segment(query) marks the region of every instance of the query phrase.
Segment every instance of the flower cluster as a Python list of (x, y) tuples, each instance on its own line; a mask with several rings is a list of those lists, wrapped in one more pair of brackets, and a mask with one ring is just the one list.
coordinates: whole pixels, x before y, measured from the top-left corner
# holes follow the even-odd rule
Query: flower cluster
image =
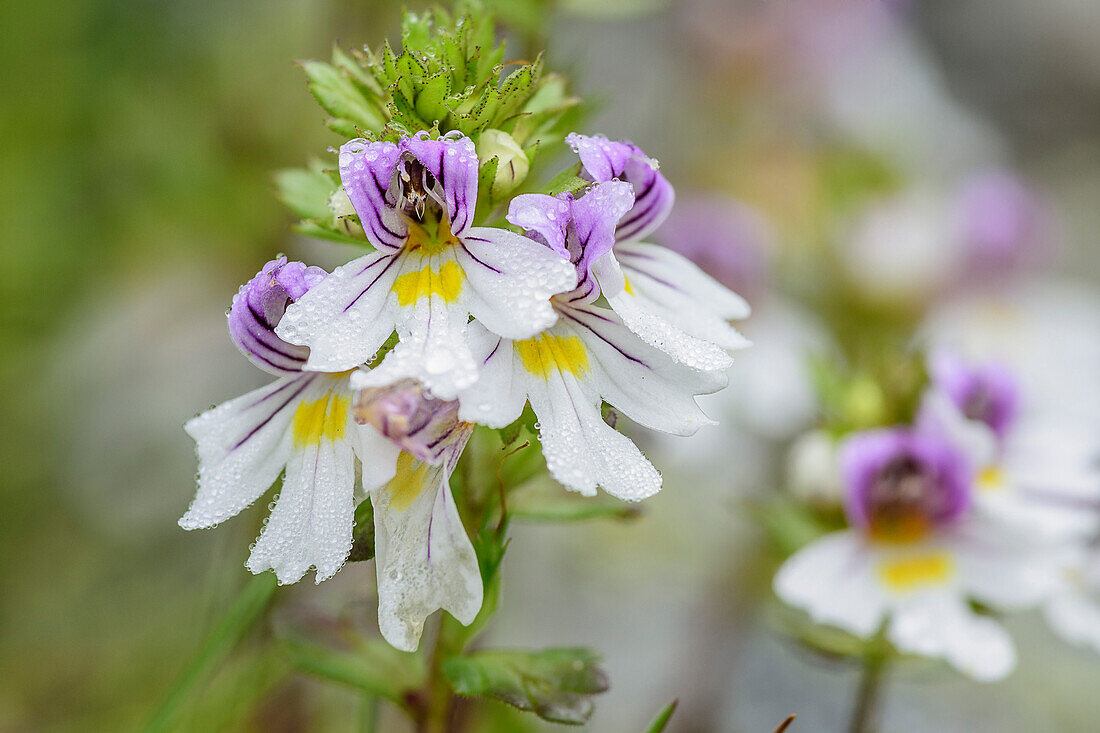
[[(1015, 666), (1015, 650), (1009, 635), (989, 613), (1044, 606), (1058, 619), (1069, 606), (1079, 635), (1099, 639), (1100, 624), (1093, 623), (1089, 632), (1080, 631), (1079, 599), (1072, 595), (1067, 570), (1084, 567), (1084, 545), (1100, 528), (1100, 472), (1083, 451), (1049, 439), (1049, 432), (1031, 430), (1018, 384), (1008, 369), (998, 364), (974, 364), (942, 352), (929, 360), (931, 380), (912, 425), (854, 433), (842, 443), (839, 459), (844, 510), (849, 528), (823, 537), (800, 550), (779, 570), (774, 583), (778, 596), (807, 610), (816, 621), (837, 626), (865, 639), (880, 632), (902, 652), (942, 658), (956, 668), (980, 680), (1000, 679)], [(990, 611), (978, 613), (972, 603)]]
[(590, 496), (600, 488), (621, 499), (640, 500), (661, 489), (661, 476), (630, 439), (603, 420), (605, 402), (640, 425), (687, 436), (709, 421), (693, 398), (723, 388), (731, 350), (747, 344), (727, 321), (749, 314), (746, 303), (673, 251), (640, 241), (664, 219), (673, 203), (673, 189), (652, 160), (632, 144), (573, 134), (568, 141), (579, 156), (580, 184), (555, 196), (543, 193), (517, 194), (508, 204), (506, 220), (518, 230), (475, 225), (481, 161), (474, 141), (457, 130), (435, 137), (424, 130), (393, 141), (352, 139), (338, 149), (340, 189), (372, 250), (330, 273), (281, 258), (267, 264), (237, 295), (228, 316), (231, 338), (253, 364), (277, 377), (273, 384), (204, 412), (185, 426), (199, 447), (199, 492), (180, 524), (186, 529), (212, 526), (244, 509), (283, 475), (282, 489), (246, 564), (254, 573), (273, 568), (281, 583), (295, 582), (314, 566), (318, 582), (336, 573), (352, 549), (356, 476), (373, 507), (381, 632), (396, 648), (415, 650), (426, 617), (441, 607), (468, 625), (481, 607), (483, 590), (477, 558), (457, 510), (448, 480), (476, 423), (500, 429), (518, 420), (529, 403), (549, 472), (565, 487)]

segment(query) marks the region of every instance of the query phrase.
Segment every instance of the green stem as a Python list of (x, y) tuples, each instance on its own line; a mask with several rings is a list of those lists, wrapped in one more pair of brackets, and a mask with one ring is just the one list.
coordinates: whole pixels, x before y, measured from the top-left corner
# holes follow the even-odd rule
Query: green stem
[(361, 699), (359, 715), (359, 724), (358, 729), (360, 733), (376, 733), (378, 726), (378, 718), (380, 710), (380, 701), (377, 695), (371, 694), (365, 694)]
[(881, 713), (882, 691), (890, 655), (889, 648), (883, 638), (884, 634), (880, 631), (879, 635), (869, 643), (863, 658), (861, 679), (849, 725), (849, 733), (873, 733), (877, 730)]
[(431, 655), (429, 674), (425, 695), (424, 713), (417, 727), (418, 733), (446, 733), (451, 730), (451, 719), (454, 697), (450, 684), (443, 673), (442, 666), (446, 659), (461, 651), (461, 642), (455, 638), (454, 630), (456, 623), (445, 614), (441, 614), (439, 627)]

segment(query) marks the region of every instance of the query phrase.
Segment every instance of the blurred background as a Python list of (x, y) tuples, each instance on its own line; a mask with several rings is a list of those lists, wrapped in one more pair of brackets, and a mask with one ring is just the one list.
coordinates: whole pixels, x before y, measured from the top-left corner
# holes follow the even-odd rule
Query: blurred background
[[(1100, 375), (1100, 4), (1069, 0), (924, 3), (919, 0), (569, 0), (552, 5), (523, 0), (541, 22), (515, 31), (517, 42), (545, 42), (551, 64), (571, 75), (580, 94), (598, 103), (586, 131), (630, 138), (658, 159), (680, 195), (676, 217), (659, 235), (746, 295), (756, 310), (744, 330), (757, 344), (735, 364), (729, 394), (709, 404), (725, 424), (691, 439), (649, 444), (666, 489), (632, 523), (516, 528), (506, 566), (505, 601), (489, 640), (530, 646), (587, 644), (603, 652), (612, 683), (588, 730), (636, 732), (673, 696), (682, 702), (670, 730), (770, 732), (789, 712), (800, 714), (793, 731), (841, 730), (858, 671), (802, 651), (775, 628), (768, 582), (776, 561), (745, 501), (800, 481), (789, 450), (818, 419), (806, 359), (829, 349), (890, 348), (889, 341), (862, 343), (856, 312), (1014, 351), (1029, 375), (1058, 374), (1049, 394), (1096, 421)], [(352, 256), (338, 245), (296, 239), (273, 192), (272, 174), (337, 144), (293, 60), (328, 56), (331, 44), (377, 44), (398, 31), (398, 4), (363, 0), (137, 0), (42, 0), (0, 4), (0, 79), (7, 96), (0, 112), (0, 216), (5, 263), (0, 269), (0, 466), (0, 730), (128, 730), (146, 722), (249, 575), (242, 565), (262, 519), (263, 505), (212, 531), (185, 533), (175, 524), (193, 496), (195, 460), (181, 424), (200, 410), (265, 382), (226, 338), (224, 313), (236, 288), (279, 251), (328, 268)], [(901, 669), (890, 681), (886, 712), (890, 731), (1095, 730), (1100, 658), (1059, 641), (1025, 615), (1010, 622), (1021, 649), (1019, 670), (1003, 684), (980, 685), (938, 668)], [(353, 730), (357, 696), (295, 675), (263, 644), (262, 632), (231, 657), (181, 721), (184, 730)], [(271, 625), (316, 617), (372, 619), (374, 566), (360, 562), (318, 588), (307, 582), (280, 592)]]

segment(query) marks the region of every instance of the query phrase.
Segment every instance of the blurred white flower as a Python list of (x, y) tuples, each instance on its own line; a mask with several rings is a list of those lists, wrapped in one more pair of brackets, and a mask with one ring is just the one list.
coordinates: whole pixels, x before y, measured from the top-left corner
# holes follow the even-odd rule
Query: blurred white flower
[(1045, 599), (1054, 586), (1054, 554), (1030, 543), (971, 509), (974, 477), (967, 457), (943, 436), (926, 430), (901, 428), (857, 434), (844, 443), (842, 458), (846, 513), (852, 528), (827, 535), (801, 549), (782, 566), (773, 581), (777, 596), (808, 611), (815, 621), (836, 626), (867, 639), (885, 625), (885, 636), (902, 652), (938, 657), (977, 680), (990, 681), (1005, 677), (1015, 665), (1015, 648), (1007, 632), (995, 620), (971, 610), (972, 599), (1001, 610), (1031, 607)]
[(824, 430), (815, 430), (805, 433), (794, 441), (788, 452), (787, 461), (787, 478), (786, 485), (796, 498), (811, 503), (831, 505), (839, 504), (842, 499), (842, 481), (840, 472), (838, 442), (836, 438)]
[(930, 190), (911, 189), (891, 198), (878, 200), (868, 205), (850, 232), (842, 237), (839, 247), (841, 262), (848, 279), (866, 296), (879, 302), (909, 304), (925, 302), (944, 289), (961, 265), (962, 257), (950, 227), (944, 197)]

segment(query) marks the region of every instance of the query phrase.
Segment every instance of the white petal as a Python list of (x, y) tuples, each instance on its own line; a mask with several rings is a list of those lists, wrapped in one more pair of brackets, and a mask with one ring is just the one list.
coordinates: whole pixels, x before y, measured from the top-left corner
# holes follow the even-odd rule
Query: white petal
[(382, 435), (370, 425), (356, 425), (354, 429), (357, 441), (353, 446), (354, 450), (362, 465), (361, 476), (362, 486), (367, 492), (383, 485), (393, 478), (400, 449), (397, 445)]
[(505, 338), (520, 339), (529, 337), (551, 326), (557, 317), (550, 303), (550, 296), (573, 289), (577, 276), (572, 265), (550, 249), (530, 239), (503, 229), (472, 227), (457, 248), (456, 256), (467, 280), (462, 299), (472, 315), (490, 331)]
[(454, 399), (460, 391), (474, 383), (477, 378), (477, 367), (466, 341), (467, 312), (456, 303), (447, 303), (443, 296), (434, 293), (408, 306), (397, 308), (397, 329), (400, 340), (377, 367), (370, 370), (359, 370), (352, 375), (351, 386), (356, 390), (371, 387), (385, 387), (407, 377), (420, 381), (432, 395), (441, 399)]
[(941, 433), (965, 453), (974, 469), (978, 470), (994, 461), (998, 450), (997, 438), (994, 432), (982, 422), (970, 420), (961, 412), (948, 395), (939, 390), (931, 389), (924, 394), (921, 402), (919, 420), (922, 425)]
[(724, 371), (732, 365), (733, 359), (724, 349), (715, 343), (697, 338), (669, 320), (660, 307), (634, 296), (625, 290), (608, 298), (608, 303), (622, 319), (626, 326), (648, 344), (667, 354), (677, 362), (696, 369), (712, 371)]
[(496, 336), (475, 321), (468, 328), (468, 341), (476, 362), (480, 363), (478, 381), (460, 393), (460, 419), (497, 428), (505, 427), (519, 418), (527, 401), (527, 385), (524, 371), (515, 354), (513, 342)]
[(570, 489), (586, 495), (594, 495), (598, 486), (610, 494), (624, 500), (637, 501), (657, 493), (661, 487), (661, 476), (631, 440), (605, 423), (600, 412), (600, 400), (584, 391), (571, 374), (561, 375), (555, 372), (546, 380), (533, 376), (528, 379), (530, 404), (539, 421), (540, 438), (548, 469), (555, 479)]
[(1067, 592), (1053, 598), (1043, 606), (1043, 614), (1053, 631), (1069, 643), (1089, 647), (1100, 653), (1100, 605), (1083, 594), (1075, 592)]
[(728, 324), (729, 320), (747, 318), (751, 312), (749, 304), (741, 297), (716, 281), (683, 256), (667, 248), (652, 244), (632, 242), (616, 244), (614, 251), (630, 285), (649, 307), (656, 309), (674, 323), (696, 337), (715, 342), (726, 348), (742, 348), (748, 344), (747, 340)]
[(255, 574), (273, 568), (281, 585), (296, 582), (313, 566), (317, 568), (316, 583), (329, 578), (339, 570), (351, 549), (354, 518), (354, 457), (350, 443), (342, 440), (335, 441), (325, 440), (318, 444), (295, 450), (288, 463), (283, 485), (270, 517), (255, 545), (247, 563), (247, 568)]
[(1016, 662), (1016, 652), (1011, 638), (1001, 625), (992, 619), (975, 614), (962, 598), (950, 593), (936, 593), (917, 596), (906, 603), (894, 608), (888, 633), (889, 640), (902, 651), (944, 659), (958, 670), (980, 681), (993, 681), (1003, 678), (1012, 671)]
[(605, 400), (633, 420), (650, 428), (679, 435), (692, 435), (703, 425), (714, 424), (696, 404), (694, 396), (718, 391), (726, 384), (727, 378), (723, 372), (702, 372), (677, 363), (666, 354), (643, 342), (626, 328), (615, 314), (605, 309), (587, 306), (563, 309), (561, 317), (553, 331), (578, 338), (592, 358), (591, 369), (583, 378)]
[(806, 610), (816, 622), (835, 626), (865, 638), (872, 636), (880, 626), (887, 608), (887, 601), (874, 576), (873, 556), (855, 531), (845, 531), (828, 535), (802, 548), (784, 563), (775, 576), (773, 586), (776, 595), (788, 603)]
[(211, 527), (241, 511), (268, 490), (283, 469), (291, 450), (288, 429), (297, 405), (310, 394), (314, 375), (300, 375), (280, 379), (267, 386), (217, 406), (188, 421), (184, 429), (195, 440), (199, 464), (198, 491), (192, 505), (178, 523), (185, 529)]
[(394, 317), (389, 306), (391, 291), (404, 259), (402, 254), (374, 252), (341, 266), (297, 301), (288, 307), (275, 331), (279, 337), (293, 344), (309, 346), (310, 353), (306, 368), (315, 371), (336, 372), (348, 370), (366, 362), (373, 356), (394, 330)]
[(403, 453), (394, 482), (370, 494), (375, 511), (377, 580), (379, 596), (379, 627), (384, 638), (394, 647), (407, 651), (416, 651), (425, 619), (439, 608), (445, 609), (466, 626), (473, 621), (481, 607), (483, 596), (482, 581), (476, 556), (460, 519), (442, 466), (428, 466)]
[(967, 532), (951, 538), (949, 542), (950, 551), (955, 560), (960, 586), (968, 595), (992, 607), (1002, 610), (1019, 610), (1034, 606), (1050, 596), (1060, 586), (1061, 570), (1060, 556), (1054, 548), (1028, 543), (1019, 535), (981, 517), (972, 515), (968, 522)]

